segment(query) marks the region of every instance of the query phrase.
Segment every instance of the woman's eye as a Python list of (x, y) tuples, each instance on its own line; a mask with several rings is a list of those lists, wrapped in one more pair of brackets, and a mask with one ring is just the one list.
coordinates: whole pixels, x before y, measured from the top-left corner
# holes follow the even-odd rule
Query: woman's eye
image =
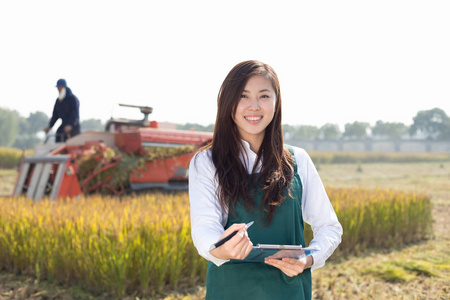
[(247, 98), (247, 96), (243, 94), (242, 93), (241, 98)]
[(270, 98), (270, 96), (268, 95), (263, 95), (260, 97), (265, 98)]

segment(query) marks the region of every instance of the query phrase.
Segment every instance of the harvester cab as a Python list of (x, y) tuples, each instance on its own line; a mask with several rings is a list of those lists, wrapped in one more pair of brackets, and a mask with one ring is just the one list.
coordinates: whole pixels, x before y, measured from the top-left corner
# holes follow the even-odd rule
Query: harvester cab
[(15, 196), (25, 196), (36, 201), (44, 197), (48, 197), (52, 200), (69, 197), (76, 197), (84, 194), (97, 193), (121, 194), (126, 191), (139, 191), (152, 189), (173, 190), (186, 190), (188, 186), (187, 169), (190, 160), (198, 148), (208, 143), (212, 138), (212, 132), (201, 132), (190, 130), (177, 130), (174, 124), (165, 125), (160, 127), (158, 122), (149, 120), (149, 115), (153, 111), (152, 107), (120, 104), (121, 106), (137, 108), (145, 115), (142, 120), (121, 119), (111, 118), (107, 123), (104, 132), (88, 131), (80, 134), (53, 148), (47, 147), (50, 151), (43, 153), (43, 145), (38, 145), (39, 150), (35, 156), (24, 158), (21, 165), (13, 194)]

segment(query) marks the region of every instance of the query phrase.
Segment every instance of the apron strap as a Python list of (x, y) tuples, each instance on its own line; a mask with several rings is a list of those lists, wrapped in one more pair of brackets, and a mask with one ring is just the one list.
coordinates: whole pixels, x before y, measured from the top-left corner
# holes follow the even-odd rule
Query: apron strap
[(293, 160), (294, 174), (298, 173), (297, 172), (297, 164), (295, 158), (294, 152), (292, 146), (285, 144), (284, 143), (284, 147), (286, 147), (290, 152)]

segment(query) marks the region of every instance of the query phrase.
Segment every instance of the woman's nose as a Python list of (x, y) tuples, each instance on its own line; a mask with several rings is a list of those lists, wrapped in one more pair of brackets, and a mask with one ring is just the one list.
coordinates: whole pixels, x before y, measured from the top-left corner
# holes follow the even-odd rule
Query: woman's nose
[(260, 105), (258, 99), (256, 97), (252, 97), (251, 99), (250, 97), (249, 109), (258, 110), (260, 109)]

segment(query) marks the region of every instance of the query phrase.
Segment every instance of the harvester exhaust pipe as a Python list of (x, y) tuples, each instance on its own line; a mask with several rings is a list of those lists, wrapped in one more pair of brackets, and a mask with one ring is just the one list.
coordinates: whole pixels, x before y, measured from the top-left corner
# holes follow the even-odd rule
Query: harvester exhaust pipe
[(149, 117), (148, 117), (152, 112), (153, 108), (148, 106), (141, 106), (125, 104), (119, 104), (119, 106), (126, 107), (140, 108), (140, 112), (144, 114), (144, 118), (141, 120), (114, 119), (112, 117), (107, 123), (105, 127), (105, 131), (109, 132), (111, 128), (111, 125), (128, 125), (142, 127), (148, 127), (149, 125)]

